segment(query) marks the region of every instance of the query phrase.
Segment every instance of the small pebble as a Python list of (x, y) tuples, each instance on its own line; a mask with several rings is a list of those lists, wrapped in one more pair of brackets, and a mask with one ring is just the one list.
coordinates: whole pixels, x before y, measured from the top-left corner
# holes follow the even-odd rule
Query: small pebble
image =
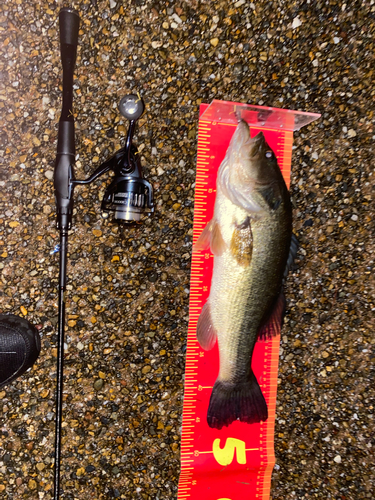
[(298, 16), (294, 18), (293, 21), (292, 25), (292, 29), (295, 29), (301, 26), (302, 24), (302, 23)]
[(97, 379), (94, 383), (94, 389), (97, 391), (101, 390), (103, 388), (104, 384), (104, 383), (103, 379)]

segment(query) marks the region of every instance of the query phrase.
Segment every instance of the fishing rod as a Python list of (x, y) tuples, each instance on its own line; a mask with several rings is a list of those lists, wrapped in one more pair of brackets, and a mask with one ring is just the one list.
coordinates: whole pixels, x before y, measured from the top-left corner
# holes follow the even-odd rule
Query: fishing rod
[(121, 99), (118, 110), (129, 122), (129, 126), (125, 146), (115, 153), (111, 158), (100, 165), (86, 180), (76, 180), (74, 174), (75, 152), (74, 118), (73, 113), (73, 79), (76, 60), (80, 19), (78, 12), (70, 8), (62, 8), (59, 15), (61, 60), (63, 69), (63, 88), (62, 109), (59, 122), (57, 151), (54, 174), (54, 183), (57, 223), (60, 234), (58, 321), (57, 370), (56, 396), (55, 438), (54, 500), (58, 500), (60, 496), (61, 436), (62, 422), (64, 347), (65, 311), (67, 264), (68, 232), (72, 226), (74, 186), (89, 184), (112, 169), (115, 174), (104, 195), (101, 206), (103, 218), (108, 218), (112, 211), (116, 221), (126, 223), (139, 222), (144, 212), (154, 212), (153, 191), (151, 184), (143, 178), (139, 154), (136, 146), (132, 143), (136, 122), (143, 114), (145, 106), (140, 95), (130, 94)]

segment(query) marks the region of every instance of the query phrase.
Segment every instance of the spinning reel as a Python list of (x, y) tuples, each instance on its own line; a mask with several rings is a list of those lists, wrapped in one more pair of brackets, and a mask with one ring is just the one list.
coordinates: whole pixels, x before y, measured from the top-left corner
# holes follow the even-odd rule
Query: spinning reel
[(129, 121), (129, 126), (125, 146), (115, 153), (113, 157), (101, 164), (93, 174), (87, 180), (71, 180), (72, 186), (83, 184), (89, 184), (108, 171), (113, 170), (115, 174), (114, 179), (108, 187), (103, 198), (101, 207), (103, 219), (109, 218), (110, 212), (114, 212), (114, 219), (127, 223), (140, 221), (143, 212), (153, 212), (154, 208), (153, 201), (153, 192), (151, 184), (143, 178), (140, 160), (137, 148), (132, 142), (136, 122), (143, 114), (145, 107), (142, 98), (134, 94), (130, 94), (122, 98), (119, 104), (120, 113)]
[[(115, 175), (103, 198), (101, 208), (103, 218), (107, 219), (112, 211), (116, 220), (128, 223), (140, 221), (143, 212), (153, 212), (154, 208), (153, 201), (153, 190), (151, 184), (143, 178), (140, 159), (137, 148), (132, 142), (135, 129), (136, 122), (143, 114), (145, 107), (142, 97), (132, 94), (122, 97), (119, 106), (120, 112), (129, 122), (125, 146), (116, 152), (113, 156), (98, 167), (91, 176), (84, 180), (75, 180), (73, 166), (71, 161), (75, 154), (74, 142), (68, 153), (69, 139), (61, 140), (59, 131), (59, 140), (54, 181), (57, 212), (57, 227), (70, 229), (73, 209), (73, 192), (76, 185), (90, 184), (102, 175), (113, 169)], [(65, 122), (60, 119), (60, 128), (64, 134), (67, 129), (66, 125), (75, 122)], [(66, 147), (61, 147), (61, 143)]]

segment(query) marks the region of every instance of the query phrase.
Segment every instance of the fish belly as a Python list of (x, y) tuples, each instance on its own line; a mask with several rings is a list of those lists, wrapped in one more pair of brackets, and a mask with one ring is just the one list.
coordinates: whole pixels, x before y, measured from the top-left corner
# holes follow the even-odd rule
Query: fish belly
[(209, 300), (211, 312), (212, 323), (218, 335), (218, 340), (220, 363), (219, 380), (234, 381), (248, 374), (250, 368), (251, 356), (256, 339), (256, 325), (251, 324), (251, 313), (248, 309), (248, 302), (247, 298), (251, 292), (251, 278), (249, 269), (245, 270), (238, 265), (233, 257), (226, 252), (222, 257), (215, 257), (214, 267)]

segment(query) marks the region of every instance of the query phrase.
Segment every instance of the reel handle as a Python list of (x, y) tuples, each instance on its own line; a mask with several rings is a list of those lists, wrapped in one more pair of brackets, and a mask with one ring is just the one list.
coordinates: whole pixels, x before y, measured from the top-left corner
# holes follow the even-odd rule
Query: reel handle
[(121, 99), (119, 105), (119, 110), (122, 115), (129, 121), (129, 126), (126, 140), (124, 161), (121, 170), (123, 174), (130, 173), (134, 171), (135, 167), (131, 160), (132, 141), (135, 129), (135, 125), (137, 120), (141, 117), (145, 109), (145, 105), (142, 98), (138, 95), (133, 94), (129, 94)]

